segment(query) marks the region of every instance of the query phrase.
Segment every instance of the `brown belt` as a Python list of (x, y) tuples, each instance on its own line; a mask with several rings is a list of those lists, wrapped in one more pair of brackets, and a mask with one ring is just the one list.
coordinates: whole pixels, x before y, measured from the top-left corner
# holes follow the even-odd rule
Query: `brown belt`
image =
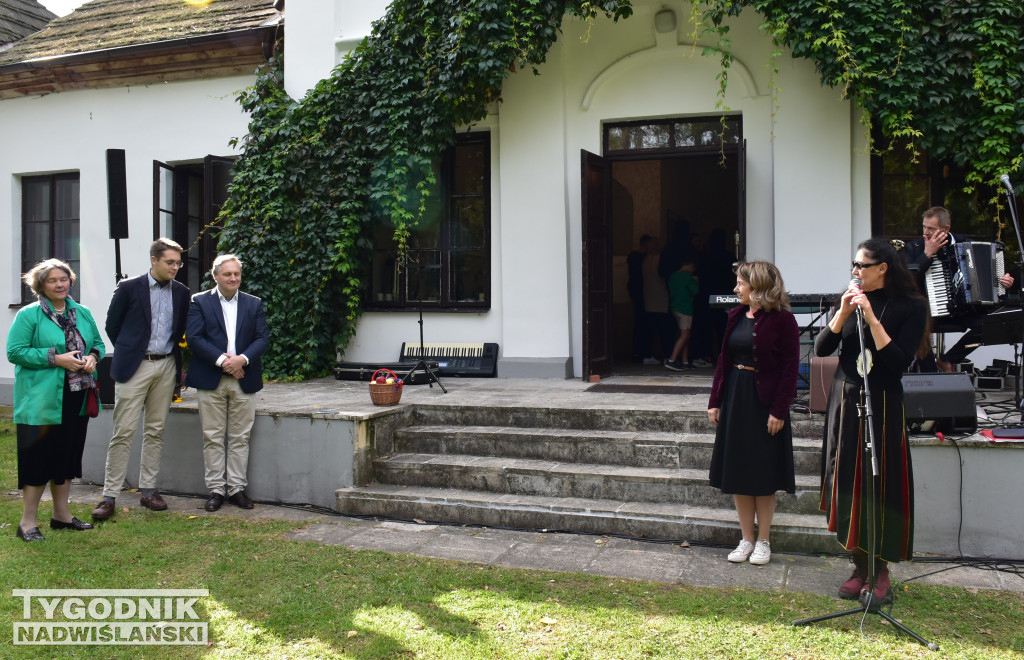
[(155, 361), (162, 360), (168, 357), (168, 354), (147, 354), (143, 356), (143, 359), (150, 361)]
[(738, 369), (748, 370), (751, 371), (755, 371), (755, 367), (745, 365), (735, 364), (734, 363), (734, 367)]

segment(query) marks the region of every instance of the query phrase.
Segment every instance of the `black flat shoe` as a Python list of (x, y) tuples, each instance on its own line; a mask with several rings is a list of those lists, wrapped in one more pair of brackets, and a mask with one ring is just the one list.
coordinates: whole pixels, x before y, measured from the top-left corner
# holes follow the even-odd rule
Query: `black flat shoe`
[(22, 539), (26, 542), (42, 541), (44, 538), (37, 526), (25, 531), (19, 525), (16, 532), (16, 536)]
[(82, 521), (73, 516), (71, 522), (65, 522), (50, 518), (50, 526), (52, 530), (71, 529), (78, 531), (93, 529), (94, 525)]

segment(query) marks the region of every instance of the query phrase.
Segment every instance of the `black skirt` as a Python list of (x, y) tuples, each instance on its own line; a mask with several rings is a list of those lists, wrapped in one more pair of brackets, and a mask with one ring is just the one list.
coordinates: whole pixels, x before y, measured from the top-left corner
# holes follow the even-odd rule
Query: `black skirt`
[(26, 486), (45, 486), (51, 481), (60, 486), (67, 480), (82, 477), (82, 460), (89, 416), (80, 415), (85, 397), (85, 391), (72, 392), (65, 381), (63, 394), (62, 421), (60, 425), (17, 425), (18, 488), (22, 489)]
[(710, 485), (720, 489), (723, 493), (754, 496), (766, 496), (780, 491), (795, 493), (792, 433), (790, 421), (786, 420), (780, 432), (773, 436), (766, 430), (770, 409), (758, 398), (754, 372), (733, 367), (730, 371), (724, 393), (709, 472)]
[[(828, 529), (836, 533), (838, 542), (846, 549), (868, 552), (871, 546), (869, 533), (870, 507), (872, 493), (870, 455), (864, 451), (868, 437), (862, 432), (858, 410), (861, 386), (841, 379), (835, 379), (830, 394), (825, 423), (825, 438), (822, 456), (822, 484), (820, 508), (828, 517)], [(913, 475), (909, 443), (906, 433), (902, 389), (898, 386), (890, 389), (872, 389), (872, 406), (879, 474), (874, 487), (876, 553), (883, 561), (896, 562), (911, 559), (913, 553), (914, 497)]]

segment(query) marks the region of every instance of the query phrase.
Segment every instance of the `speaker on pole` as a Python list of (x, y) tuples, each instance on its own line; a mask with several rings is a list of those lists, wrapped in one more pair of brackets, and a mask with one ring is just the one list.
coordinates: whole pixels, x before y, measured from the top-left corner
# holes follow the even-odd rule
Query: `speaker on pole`
[(944, 432), (955, 431), (975, 432), (977, 428), (977, 411), (974, 388), (969, 375), (965, 373), (926, 373), (916, 374), (906, 373), (902, 377), (906, 423), (913, 428), (922, 427), (927, 422), (933, 422), (931, 429)]
[(121, 149), (106, 149), (107, 183), (109, 223), (109, 234), (111, 239), (125, 239), (129, 238), (128, 229), (125, 151)]

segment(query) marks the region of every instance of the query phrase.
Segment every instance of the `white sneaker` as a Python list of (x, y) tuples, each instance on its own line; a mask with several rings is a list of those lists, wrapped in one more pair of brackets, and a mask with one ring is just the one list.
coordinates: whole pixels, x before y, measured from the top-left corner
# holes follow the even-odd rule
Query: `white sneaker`
[(693, 366), (697, 368), (705, 368), (713, 365), (708, 361), (701, 358), (698, 358), (692, 361)]
[(769, 542), (766, 540), (758, 540), (755, 545), (753, 551), (750, 555), (749, 560), (751, 564), (762, 565), (769, 563), (771, 556), (771, 551)]
[(652, 357), (647, 357), (643, 359), (642, 363), (645, 365), (656, 365), (661, 364), (661, 361), (651, 356)]
[(755, 545), (744, 539), (742, 539), (736, 549), (731, 552), (728, 556), (728, 561), (736, 563), (745, 562), (754, 550)]

